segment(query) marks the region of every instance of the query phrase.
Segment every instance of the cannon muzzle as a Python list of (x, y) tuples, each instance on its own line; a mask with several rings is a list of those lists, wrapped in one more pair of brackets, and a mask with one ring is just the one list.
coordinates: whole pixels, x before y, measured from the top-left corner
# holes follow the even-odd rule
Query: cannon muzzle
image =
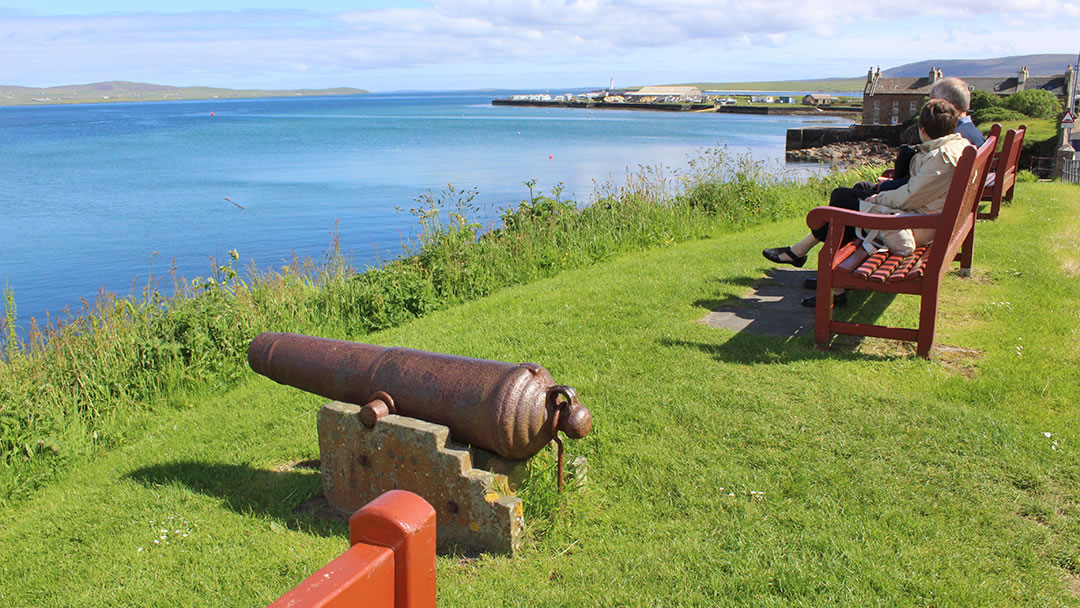
[(399, 347), (386, 347), (285, 333), (264, 332), (256, 337), (249, 346), (248, 357), (252, 370), (279, 382), (335, 400), (363, 406), (360, 419), (370, 427), (390, 412), (447, 426), (454, 439), (515, 460), (528, 459), (555, 438), (559, 429), (572, 438), (582, 438), (592, 429), (592, 413), (579, 403), (574, 389), (556, 383), (546, 368), (530, 363), (515, 364), (450, 355)]

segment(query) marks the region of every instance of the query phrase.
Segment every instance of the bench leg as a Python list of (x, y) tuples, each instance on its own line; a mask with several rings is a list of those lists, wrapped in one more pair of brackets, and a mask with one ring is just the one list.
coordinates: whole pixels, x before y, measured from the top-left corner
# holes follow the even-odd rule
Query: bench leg
[(996, 189), (992, 198), (990, 212), (990, 219), (995, 220), (997, 219), (999, 214), (1003, 193), (1001, 189)]
[(966, 277), (970, 277), (972, 264), (976, 222), (972, 222), (972, 226), (961, 248), (959, 257), (960, 265), (958, 272), (959, 276)]
[(918, 356), (929, 359), (929, 354), (934, 342), (936, 331), (936, 319), (938, 303), (938, 290), (936, 285), (927, 293), (923, 293), (921, 299), (920, 314), (918, 330), (917, 349)]
[(815, 341), (819, 348), (825, 349), (829, 343), (830, 333), (830, 328), (833, 304), (831, 281), (831, 273), (822, 273), (819, 269), (816, 296), (815, 321)]

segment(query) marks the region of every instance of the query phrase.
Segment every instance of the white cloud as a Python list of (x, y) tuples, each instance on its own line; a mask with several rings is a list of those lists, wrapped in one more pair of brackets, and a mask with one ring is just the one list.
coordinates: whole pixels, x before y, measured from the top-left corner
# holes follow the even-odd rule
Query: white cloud
[[(947, 4), (910, 2), (899, 8), (894, 1), (872, 0), (853, 2), (706, 0), (432, 0), (429, 6), (323, 14), (301, 10), (192, 12), (175, 14), (125, 14), (76, 17), (33, 17), (0, 10), (0, 51), (5, 57), (4, 84), (50, 85), (113, 79), (147, 80), (167, 84), (205, 84), (236, 87), (351, 86), (390, 88), (416, 86), (417, 74), (429, 73), (448, 80), (456, 72), (471, 78), (460, 86), (522, 86), (529, 72), (572, 74), (636, 68), (624, 62), (630, 56), (684, 73), (697, 70), (701, 80), (820, 77), (862, 73), (869, 64), (893, 65), (933, 57), (962, 57), (989, 47), (990, 55), (1072, 51), (1052, 46), (1073, 39), (1063, 23), (1045, 16), (1080, 14), (1077, 0), (958, 0)], [(393, 70), (409, 70), (410, 82), (394, 82)], [(664, 76), (638, 69), (629, 79)], [(709, 51), (725, 59), (721, 69), (708, 59)], [(745, 66), (773, 64), (774, 74)], [(502, 77), (500, 81), (480, 82), (484, 72)], [(1007, 23), (1023, 20), (1028, 26), (1012, 30)], [(511, 83), (505, 74), (525, 74)]]

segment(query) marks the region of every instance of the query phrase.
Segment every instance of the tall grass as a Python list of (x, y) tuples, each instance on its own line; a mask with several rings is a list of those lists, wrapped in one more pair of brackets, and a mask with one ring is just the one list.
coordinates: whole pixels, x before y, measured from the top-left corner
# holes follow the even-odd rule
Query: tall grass
[(624, 184), (600, 184), (588, 206), (561, 200), (561, 186), (552, 190), (554, 198), (534, 192), (535, 181), (529, 180), (530, 198), (503, 213), (501, 226), (484, 226), (470, 218), (475, 191), (446, 190), (417, 197), (412, 211), (421, 227), (418, 239), (395, 259), (359, 272), (342, 256), (335, 236), (322, 261), (296, 260), (279, 270), (240, 269), (238, 251), (204, 278), (187, 281), (170, 272), (171, 290), (165, 290), (153, 275), (130, 298), (103, 293), (76, 314), (32, 329), (28, 338), (20, 339), (14, 330), (17, 312), (14, 293), (5, 289), (0, 345), (0, 503), (20, 499), (64, 468), (69, 461), (124, 442), (133, 422), (158, 407), (182, 407), (185, 393), (230, 387), (244, 370), (247, 344), (261, 331), (293, 331), (352, 337), (392, 326), (500, 289), (595, 263), (625, 252), (671, 244), (800, 214), (823, 201), (832, 187), (875, 175), (874, 167), (804, 180), (785, 179), (749, 157), (731, 157), (722, 149), (705, 150), (683, 173), (650, 167), (628, 174)]

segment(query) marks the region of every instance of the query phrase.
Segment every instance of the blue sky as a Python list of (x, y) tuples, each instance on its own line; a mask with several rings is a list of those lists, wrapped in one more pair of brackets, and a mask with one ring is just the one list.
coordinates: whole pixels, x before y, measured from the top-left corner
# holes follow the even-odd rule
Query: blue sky
[(926, 59), (981, 58), (1034, 53), (1077, 53), (1080, 0), (958, 0), (951, 2), (760, 0), (444, 0), (390, 2), (382, 0), (191, 0), (154, 2), (123, 0), (0, 0), (0, 85), (49, 86), (116, 80), (239, 88), (315, 88), (349, 86), (377, 91), (410, 89), (603, 87), (613, 77), (617, 86), (705, 81), (738, 81), (859, 76), (872, 66), (889, 67)]

